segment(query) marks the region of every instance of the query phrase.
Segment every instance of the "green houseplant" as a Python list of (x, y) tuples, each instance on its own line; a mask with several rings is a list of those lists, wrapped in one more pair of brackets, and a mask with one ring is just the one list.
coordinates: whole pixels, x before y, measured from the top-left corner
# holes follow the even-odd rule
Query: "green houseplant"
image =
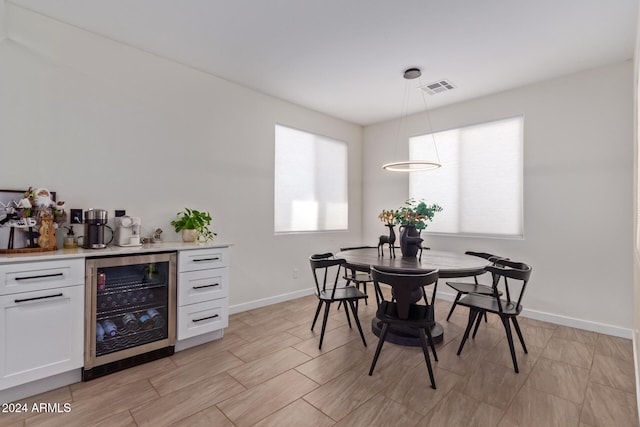
[(427, 205), (424, 200), (416, 201), (413, 199), (408, 199), (402, 207), (394, 212), (394, 219), (396, 223), (402, 226), (413, 226), (420, 231), (426, 228), (428, 224), (427, 223), (433, 220), (436, 212), (442, 211), (442, 207), (436, 204)]
[(207, 241), (213, 239), (216, 233), (210, 231), (209, 227), (211, 224), (212, 218), (209, 212), (200, 211), (193, 209), (185, 208), (184, 210), (177, 213), (177, 219), (172, 221), (171, 224), (174, 228), (176, 232), (182, 232), (182, 239), (186, 242), (192, 242), (197, 240), (201, 240)]

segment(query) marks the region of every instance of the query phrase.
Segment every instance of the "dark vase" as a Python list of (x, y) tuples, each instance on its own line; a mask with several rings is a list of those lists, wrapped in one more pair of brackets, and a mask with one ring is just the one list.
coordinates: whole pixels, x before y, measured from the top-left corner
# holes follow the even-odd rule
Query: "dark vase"
[(407, 225), (405, 226), (401, 226), (400, 239), (400, 246), (403, 257), (416, 257), (422, 245), (423, 240), (420, 236), (420, 232), (412, 225)]

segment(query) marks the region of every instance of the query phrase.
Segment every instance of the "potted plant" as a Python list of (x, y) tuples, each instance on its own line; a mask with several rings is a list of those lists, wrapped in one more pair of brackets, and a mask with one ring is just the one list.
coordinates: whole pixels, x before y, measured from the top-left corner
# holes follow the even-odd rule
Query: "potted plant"
[(442, 207), (434, 203), (429, 205), (423, 200), (417, 201), (409, 198), (399, 210), (383, 210), (379, 217), (384, 222), (388, 224), (393, 223), (400, 225), (400, 246), (403, 256), (416, 256), (422, 245), (422, 239), (419, 233), (428, 226), (428, 222), (432, 221), (436, 212), (442, 211)]
[(200, 211), (193, 209), (185, 208), (184, 210), (177, 213), (177, 219), (172, 221), (171, 224), (174, 228), (176, 232), (182, 232), (182, 240), (185, 242), (193, 242), (197, 240), (201, 240), (207, 241), (213, 239), (216, 234), (208, 229), (210, 223), (211, 225), (212, 218), (209, 212)]

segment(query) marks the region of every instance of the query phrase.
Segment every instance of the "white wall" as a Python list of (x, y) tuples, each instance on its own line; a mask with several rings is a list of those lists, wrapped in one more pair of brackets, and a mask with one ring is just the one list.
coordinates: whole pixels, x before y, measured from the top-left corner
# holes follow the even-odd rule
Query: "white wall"
[(1, 40), (6, 37), (5, 13), (5, 1), (0, 1), (0, 40)]
[[(218, 78), (10, 5), (6, 9), (9, 39), (0, 43), (0, 142), (0, 189), (19, 189), (42, 186), (58, 192), (58, 198), (67, 202), (66, 208), (85, 208), (122, 209), (143, 219), (143, 235), (148, 235), (157, 227), (163, 228), (165, 239), (180, 240), (168, 224), (184, 206), (211, 211), (219, 241), (232, 242), (230, 303), (237, 310), (309, 292), (312, 286), (307, 258), (313, 252), (333, 250), (361, 240), (361, 127), (246, 89)], [(280, 236), (273, 235), (273, 170), (275, 122), (348, 141), (350, 176), (349, 198), (351, 230), (347, 232)], [(301, 277), (294, 281), (292, 269), (299, 268)]]
[[(633, 305), (632, 253), (633, 221), (629, 214), (632, 210), (633, 152), (633, 69), (631, 61), (551, 80), (435, 110), (430, 115), (434, 131), (521, 114), (525, 114), (524, 135), (524, 240), (431, 236), (426, 232), (426, 244), (432, 248), (462, 252), (466, 250), (481, 250), (524, 261), (533, 265), (533, 275), (525, 299), (527, 315), (614, 334), (631, 337)], [(408, 195), (408, 177), (381, 170), (380, 165), (391, 158), (396, 144), (397, 120), (366, 127), (364, 131), (363, 174), (363, 236), (365, 243), (374, 243), (386, 230), (376, 216), (381, 210), (399, 207)], [(411, 117), (405, 127), (406, 135), (416, 135), (428, 129), (423, 114)], [(443, 283), (438, 292), (449, 292)]]

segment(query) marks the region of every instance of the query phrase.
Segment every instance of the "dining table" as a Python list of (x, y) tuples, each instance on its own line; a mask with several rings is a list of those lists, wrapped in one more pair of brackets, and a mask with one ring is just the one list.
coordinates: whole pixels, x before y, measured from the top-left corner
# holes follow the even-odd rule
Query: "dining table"
[[(346, 267), (367, 273), (373, 267), (392, 268), (401, 271), (431, 271), (435, 269), (439, 269), (439, 278), (445, 279), (474, 276), (484, 273), (486, 267), (490, 264), (488, 260), (463, 253), (426, 249), (422, 250), (418, 257), (403, 257), (398, 249), (396, 257), (392, 257), (388, 251), (382, 256), (376, 247), (364, 247), (344, 250), (334, 254), (338, 258), (346, 259)], [(386, 341), (409, 346), (420, 346), (421, 344), (416, 332), (410, 329), (402, 328), (391, 328), (387, 334)], [(444, 328), (433, 318), (431, 333), (435, 343), (441, 342), (444, 337)], [(382, 326), (381, 321), (375, 316), (371, 322), (373, 334), (379, 336)], [(435, 303), (436, 285), (433, 291), (432, 304)], [(411, 303), (415, 303), (422, 295), (412, 298)]]

